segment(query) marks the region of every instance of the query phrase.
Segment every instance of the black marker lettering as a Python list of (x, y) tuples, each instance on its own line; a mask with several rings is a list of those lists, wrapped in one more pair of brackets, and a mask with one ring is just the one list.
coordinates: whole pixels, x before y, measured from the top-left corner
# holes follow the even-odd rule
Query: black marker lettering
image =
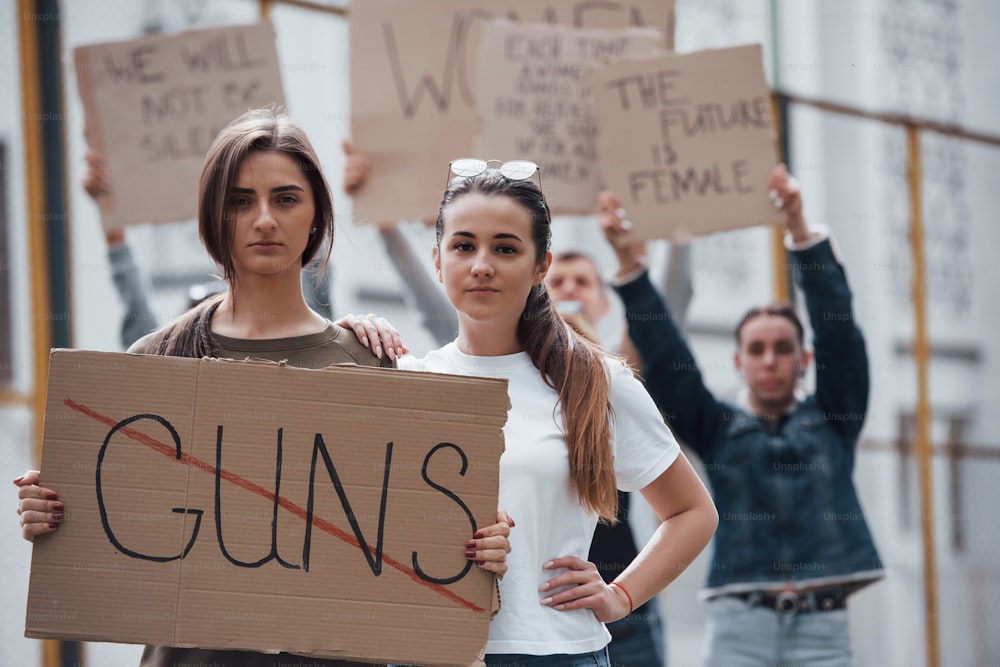
[(252, 562), (239, 560), (232, 556), (226, 546), (223, 538), (222, 523), (222, 509), (221, 488), (223, 425), (217, 425), (217, 433), (215, 479), (215, 521), (218, 544), (225, 558), (236, 566), (251, 568), (259, 567), (272, 560), (276, 559), (283, 567), (291, 569), (301, 569), (301, 566), (288, 563), (277, 552), (277, 519), (282, 457), (282, 440), (283, 428), (278, 428), (277, 435), (276, 459), (271, 531), (271, 549), (267, 555), (256, 561)]
[[(450, 448), (457, 452), (461, 458), (461, 468), (458, 475), (464, 476), (468, 467), (468, 459), (464, 452), (457, 445), (450, 443), (439, 443), (426, 454), (422, 469), (422, 477), (428, 485), (440, 491), (458, 504), (468, 517), (473, 533), (478, 529), (473, 515), (465, 503), (452, 491), (434, 482), (428, 477), (427, 470), (430, 459), (442, 448)], [(467, 560), (463, 568), (458, 574), (448, 577), (434, 577), (423, 571), (418, 562), (418, 552), (412, 551), (412, 565), (415, 572), (424, 580), (440, 584), (449, 584), (460, 580), (471, 570), (472, 562)]]
[(203, 511), (199, 509), (172, 508), (173, 512), (181, 514), (191, 514), (195, 516), (195, 521), (190, 538), (181, 553), (169, 556), (158, 556), (146, 554), (126, 548), (117, 538), (110, 525), (106, 506), (104, 501), (102, 483), (102, 467), (105, 456), (112, 437), (121, 429), (139, 420), (150, 419), (159, 423), (167, 429), (175, 446), (175, 458), (180, 460), (182, 456), (181, 443), (178, 433), (167, 420), (157, 415), (149, 414), (139, 414), (125, 419), (117, 423), (108, 433), (99, 451), (96, 468), (96, 492), (100, 516), (106, 535), (114, 546), (120, 551), (129, 557), (158, 562), (166, 562), (183, 558), (189, 553), (197, 538), (200, 527)]
[(349, 523), (372, 572), (376, 577), (381, 574), (382, 562), (383, 538), (393, 443), (389, 441), (386, 445), (382, 491), (375, 550), (373, 554), (361, 530), (346, 494), (343, 484), (328, 451), (321, 434), (317, 433), (315, 437), (310, 471), (309, 490), (307, 505), (305, 538), (303, 548), (303, 568), (308, 571), (312, 523), (314, 507), (315, 474), (318, 455), (322, 455), (326, 469), (337, 493)]

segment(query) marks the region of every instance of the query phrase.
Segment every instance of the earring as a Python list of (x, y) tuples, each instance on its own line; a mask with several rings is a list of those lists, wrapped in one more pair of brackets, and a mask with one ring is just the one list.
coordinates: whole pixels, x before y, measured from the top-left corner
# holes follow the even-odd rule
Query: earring
[(310, 233), (311, 235), (316, 233), (317, 231), (317, 227), (315, 226), (314, 225), (311, 229)]

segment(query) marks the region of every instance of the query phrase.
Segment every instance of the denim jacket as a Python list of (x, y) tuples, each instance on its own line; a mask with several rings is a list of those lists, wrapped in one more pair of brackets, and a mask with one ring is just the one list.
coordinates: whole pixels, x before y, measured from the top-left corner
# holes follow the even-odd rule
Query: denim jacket
[(645, 272), (630, 282), (615, 287), (626, 308), (628, 333), (644, 361), (643, 374), (647, 389), (679, 439), (698, 454), (705, 466), (720, 517), (705, 596), (781, 587), (790, 581), (794, 588), (842, 584), (852, 592), (884, 575), (852, 479), (857, 440), (864, 421), (869, 387), (867, 358), (864, 339), (852, 316), (850, 289), (827, 239), (805, 249), (791, 252), (794, 276), (804, 294), (813, 331), (817, 392), (801, 399), (777, 425), (772, 425), (745, 409), (716, 399), (707, 389), (692, 354), (663, 301)]

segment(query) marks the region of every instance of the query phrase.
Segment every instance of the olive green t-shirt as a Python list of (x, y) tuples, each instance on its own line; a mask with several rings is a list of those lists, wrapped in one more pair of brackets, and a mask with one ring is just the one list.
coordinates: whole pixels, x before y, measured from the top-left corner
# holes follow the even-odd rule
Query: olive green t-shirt
[[(351, 363), (368, 366), (394, 367), (394, 363), (385, 354), (381, 360), (359, 342), (353, 332), (330, 323), (322, 332), (280, 339), (246, 340), (211, 334), (219, 357), (240, 360), (249, 358), (285, 362), (290, 366), (317, 369), (336, 364)], [(343, 667), (349, 666), (372, 667), (342, 660), (322, 659), (284, 653), (268, 654), (246, 651), (146, 646), (139, 667), (200, 667), (206, 665), (222, 667)], [(136, 341), (129, 349), (129, 353), (144, 353), (156, 331)]]
[[(290, 366), (302, 368), (317, 369), (336, 364), (353, 363), (360, 365), (378, 367), (394, 367), (394, 362), (384, 355), (380, 361), (369, 348), (364, 347), (352, 332), (329, 322), (325, 329), (316, 333), (277, 339), (239, 339), (211, 333), (219, 357), (240, 360), (249, 358), (285, 362)], [(145, 354), (150, 342), (157, 332), (152, 332), (136, 341), (127, 351), (131, 353)]]

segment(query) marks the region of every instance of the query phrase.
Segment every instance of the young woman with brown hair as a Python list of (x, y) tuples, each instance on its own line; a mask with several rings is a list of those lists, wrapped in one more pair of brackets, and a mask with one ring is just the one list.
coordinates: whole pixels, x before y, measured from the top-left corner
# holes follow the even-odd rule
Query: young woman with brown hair
[[(361, 341), (308, 308), (301, 287), (302, 267), (322, 252), (329, 256), (334, 224), (332, 198), (318, 159), (303, 130), (283, 113), (269, 108), (246, 112), (220, 132), (209, 151), (199, 185), (198, 223), (201, 239), (212, 258), (217, 262), (229, 287), (226, 292), (209, 298), (158, 331), (143, 337), (130, 348), (130, 352), (199, 358), (204, 356), (267, 359), (305, 368), (323, 368), (340, 362), (389, 367), (402, 348), (391, 326), (380, 334), (370, 321), (355, 319), (353, 329)], [(305, 658), (293, 655), (146, 646), (142, 666), (218, 664), (255, 667), (304, 664)], [(14, 482), (19, 488), (19, 512), (25, 539), (57, 529), (66, 512), (54, 490), (38, 486), (39, 472), (31, 471)], [(481, 529), (479, 537), (462, 544), (467, 557), (486, 570), (502, 575), (506, 572), (509, 524), (498, 517), (498, 523)], [(309, 659), (310, 665), (345, 665), (345, 661)]]
[[(536, 168), (531, 162), (501, 165), (456, 163), (437, 218), (437, 242), (433, 252), (435, 270), (459, 316), (458, 339), (420, 360), (404, 357), (399, 364), (404, 368), (508, 379), (511, 408), (504, 428), (506, 448), (500, 463), (500, 502), (519, 522), (510, 537), (509, 574), (500, 583), (502, 607), (491, 626), (486, 665), (535, 665), (553, 667), (608, 664), (605, 648), (610, 636), (602, 624), (622, 618), (671, 583), (707, 544), (718, 522), (713, 503), (642, 386), (625, 365), (573, 331), (556, 312), (542, 282), (550, 263), (550, 214), (540, 190), (530, 178)], [(594, 565), (586, 560), (597, 521), (614, 521), (618, 489), (641, 490), (661, 519), (658, 530), (633, 561), (611, 585), (605, 584)]]

